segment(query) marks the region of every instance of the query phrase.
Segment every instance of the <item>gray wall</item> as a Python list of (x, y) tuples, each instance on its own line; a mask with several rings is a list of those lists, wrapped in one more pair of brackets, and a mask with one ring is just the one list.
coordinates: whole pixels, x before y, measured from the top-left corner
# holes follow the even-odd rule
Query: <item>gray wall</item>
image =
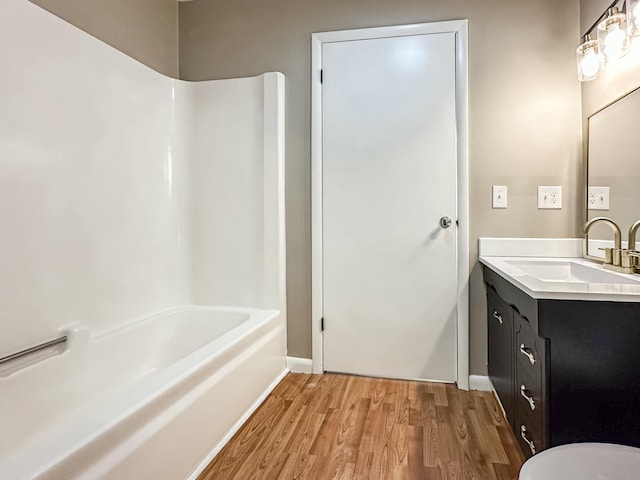
[(178, 73), (178, 8), (176, 0), (30, 0), (36, 4), (152, 68), (168, 76), (177, 77)]
[[(480, 236), (527, 237), (564, 237), (577, 235), (582, 217), (580, 86), (576, 78), (575, 51), (580, 34), (579, 0), (490, 1), (464, 0), (348, 0), (198, 0), (180, 4), (180, 76), (189, 81), (253, 75), (266, 71), (281, 71), (287, 76), (287, 140), (286, 147), (289, 355), (309, 358), (311, 354), (310, 107), (310, 36), (312, 32), (466, 18), (470, 19), (470, 100), (471, 292), (471, 371), (482, 375), (486, 370), (486, 326), (484, 290), (477, 261), (477, 241)], [(564, 209), (559, 211), (537, 211), (536, 186), (560, 183), (564, 188)], [(493, 184), (509, 186), (509, 209), (491, 210), (489, 189)]]

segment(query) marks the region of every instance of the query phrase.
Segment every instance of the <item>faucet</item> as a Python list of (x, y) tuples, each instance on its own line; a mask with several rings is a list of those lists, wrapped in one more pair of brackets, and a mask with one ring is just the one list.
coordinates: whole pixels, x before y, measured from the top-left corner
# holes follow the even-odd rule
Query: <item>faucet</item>
[(636, 236), (637, 232), (640, 227), (640, 220), (637, 220), (630, 228), (628, 234), (628, 248), (629, 252), (628, 255), (633, 259), (632, 266), (635, 270), (640, 271), (640, 264), (639, 266), (640, 258), (640, 253), (636, 249)]
[(637, 220), (630, 228), (628, 234), (628, 248), (631, 252), (636, 250), (635, 246), (636, 242), (636, 234), (638, 230), (640, 227), (640, 220)]
[[(611, 258), (609, 258), (609, 251), (605, 250), (605, 265), (610, 264), (616, 266), (621, 266), (621, 252), (622, 248), (621, 241), (621, 230), (615, 222), (609, 218), (605, 217), (596, 217), (585, 223), (583, 227), (584, 241), (584, 256), (587, 258), (594, 258), (588, 255), (587, 246), (588, 233), (592, 226), (597, 223), (602, 222), (610, 226), (614, 233), (614, 249), (613, 247)], [(634, 238), (635, 236), (635, 229), (634, 231)]]

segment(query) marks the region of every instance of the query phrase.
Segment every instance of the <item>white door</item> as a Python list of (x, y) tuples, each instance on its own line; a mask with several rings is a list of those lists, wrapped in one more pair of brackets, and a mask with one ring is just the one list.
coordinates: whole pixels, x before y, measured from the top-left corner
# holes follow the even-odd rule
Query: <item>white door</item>
[[(455, 33), (433, 34), (325, 43), (322, 47), (323, 83), (322, 87), (323, 227), (323, 258), (324, 368), (329, 371), (397, 378), (445, 381), (456, 381), (456, 294), (457, 290), (456, 175), (457, 147), (456, 142)], [(449, 217), (453, 223), (447, 229), (440, 225), (440, 217)]]

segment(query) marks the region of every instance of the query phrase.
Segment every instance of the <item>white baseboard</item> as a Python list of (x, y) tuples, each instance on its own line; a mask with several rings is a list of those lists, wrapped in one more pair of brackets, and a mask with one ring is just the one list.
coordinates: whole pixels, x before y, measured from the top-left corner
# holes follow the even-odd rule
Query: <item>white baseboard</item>
[(488, 376), (474, 375), (469, 375), (469, 386), (470, 390), (487, 391), (494, 391), (493, 386)]
[(312, 374), (312, 359), (293, 357), (286, 357), (286, 368), (290, 371), (296, 373), (301, 373)]
[(286, 368), (264, 392), (250, 407), (245, 413), (233, 426), (225, 436), (215, 447), (190, 475), (187, 480), (196, 480), (197, 478), (211, 462), (214, 458), (231, 439), (263, 402), (272, 391), (282, 380), (289, 372)]

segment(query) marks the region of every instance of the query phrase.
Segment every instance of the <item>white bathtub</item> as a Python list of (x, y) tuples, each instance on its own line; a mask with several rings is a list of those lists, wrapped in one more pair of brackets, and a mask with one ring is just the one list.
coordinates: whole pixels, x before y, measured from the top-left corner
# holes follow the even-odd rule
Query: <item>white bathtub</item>
[(140, 319), (109, 331), (94, 334), (81, 325), (71, 327), (65, 332), (69, 338), (64, 352), (28, 365), (14, 365), (14, 371), (0, 372), (0, 479), (128, 479), (147, 478), (176, 480), (188, 478), (208, 458), (217, 451), (285, 372), (285, 325), (278, 311), (207, 307), (183, 307), (169, 310)]

